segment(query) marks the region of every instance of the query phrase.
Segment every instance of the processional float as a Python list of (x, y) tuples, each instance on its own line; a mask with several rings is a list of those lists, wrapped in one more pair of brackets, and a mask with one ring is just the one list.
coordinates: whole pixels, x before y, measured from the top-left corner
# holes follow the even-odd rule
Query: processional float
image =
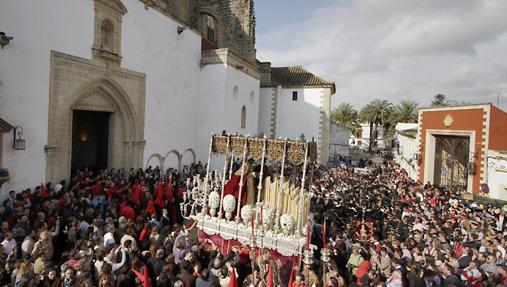
[[(225, 240), (234, 240), (245, 246), (256, 248), (273, 250), (284, 256), (301, 256), (307, 243), (307, 227), (310, 210), (310, 200), (307, 188), (307, 167), (316, 160), (316, 143), (302, 140), (273, 139), (231, 135), (212, 135), (209, 148), (207, 170), (204, 180), (198, 176), (187, 180), (188, 191), (185, 195), (181, 208), (184, 217), (195, 220), (198, 231), (210, 236), (218, 236)], [(223, 157), (223, 172), (210, 171), (212, 156)], [(253, 172), (253, 165), (257, 166), (256, 172)], [(240, 167), (235, 172), (233, 166)], [(234, 160), (240, 157), (240, 163)]]

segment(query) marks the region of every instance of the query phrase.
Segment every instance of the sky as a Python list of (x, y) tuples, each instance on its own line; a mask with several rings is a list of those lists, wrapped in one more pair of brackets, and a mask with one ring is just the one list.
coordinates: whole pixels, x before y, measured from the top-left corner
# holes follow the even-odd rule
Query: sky
[(395, 104), (404, 99), (414, 99), (422, 106), (429, 106), (434, 95), (441, 93), (455, 103), (496, 103), (499, 97), (499, 106), (507, 111), (507, 0), (261, 0), (255, 1), (257, 25), (256, 36), (257, 57), (262, 61), (269, 61), (274, 66), (301, 65), (325, 79), (336, 82), (337, 92), (332, 99), (333, 108), (343, 102), (351, 103), (358, 109), (374, 98), (386, 99)]

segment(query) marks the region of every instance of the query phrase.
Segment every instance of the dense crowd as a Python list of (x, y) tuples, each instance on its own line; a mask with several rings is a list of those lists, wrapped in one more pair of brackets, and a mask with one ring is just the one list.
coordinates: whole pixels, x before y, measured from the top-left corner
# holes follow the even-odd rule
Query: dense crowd
[[(463, 200), (461, 191), (448, 190), (427, 183), (423, 185), (409, 178), (405, 172), (393, 162), (370, 165), (367, 171), (344, 167), (325, 169), (317, 176), (312, 191), (315, 195), (313, 209), (326, 212), (315, 212), (316, 221), (326, 220), (332, 256), (332, 260), (328, 263), (326, 277), (322, 280), (311, 281), (311, 286), (319, 286), (323, 283), (327, 286), (408, 286), (413, 287), (438, 286), (507, 286), (507, 230), (504, 210)], [(320, 270), (320, 266), (315, 265), (313, 270)], [(367, 226), (367, 232), (363, 232), (362, 226)]]
[[(85, 169), (76, 173), (70, 183), (47, 184), (19, 192), (11, 191), (0, 210), (0, 265), (0, 286), (146, 286), (213, 286), (228, 287), (232, 277), (239, 286), (265, 286), (270, 259), (268, 255), (259, 257), (253, 266), (248, 250), (236, 248), (225, 254), (210, 241), (202, 241), (184, 225), (190, 225), (181, 217), (180, 204), (187, 187), (186, 178), (205, 173), (206, 167), (200, 164), (184, 167), (181, 174), (171, 168), (163, 173), (158, 168), (125, 172), (112, 170), (95, 173)], [(507, 222), (504, 210), (462, 200), (460, 192), (416, 182), (393, 162), (374, 164), (368, 161), (360, 161), (367, 168), (353, 169), (351, 158), (342, 158), (340, 167), (311, 169), (312, 210), (315, 223), (327, 222), (326, 245), (331, 251), (331, 260), (325, 264), (326, 273), (322, 276), (322, 263), (316, 251), (313, 266), (295, 266), (290, 287), (313, 286), (407, 286), (411, 287), (442, 286), (507, 286)], [(287, 286), (287, 278), (278, 275), (284, 267), (273, 264), (277, 286)], [(314, 224), (312, 244), (323, 246), (318, 224)]]

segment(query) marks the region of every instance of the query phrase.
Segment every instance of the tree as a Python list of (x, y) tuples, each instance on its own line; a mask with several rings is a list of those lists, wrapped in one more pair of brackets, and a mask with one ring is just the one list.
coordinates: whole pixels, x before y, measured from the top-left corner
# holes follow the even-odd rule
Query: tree
[(339, 124), (348, 129), (355, 135), (357, 135), (361, 129), (359, 122), (359, 117), (358, 112), (354, 109), (352, 105), (348, 103), (341, 103), (331, 114), (331, 122)]
[(399, 104), (395, 106), (394, 111), (396, 122), (411, 123), (416, 123), (418, 120), (418, 104), (416, 101), (412, 100), (401, 100)]
[(385, 100), (376, 99), (364, 106), (360, 113), (360, 119), (370, 125), (370, 135), (369, 146), (368, 150), (371, 152), (373, 145), (373, 143), (377, 137), (377, 131), (379, 125), (384, 125), (388, 120), (393, 111), (392, 104)]
[(435, 95), (431, 105), (433, 107), (443, 107), (448, 105), (448, 103), (445, 95), (438, 93), (440, 94)]
[(393, 136), (396, 130), (396, 125), (401, 122), (402, 123), (416, 123), (418, 120), (418, 103), (413, 100), (401, 100), (399, 104), (393, 107), (391, 115), (389, 113), (387, 120), (383, 124), (384, 129), (386, 135)]

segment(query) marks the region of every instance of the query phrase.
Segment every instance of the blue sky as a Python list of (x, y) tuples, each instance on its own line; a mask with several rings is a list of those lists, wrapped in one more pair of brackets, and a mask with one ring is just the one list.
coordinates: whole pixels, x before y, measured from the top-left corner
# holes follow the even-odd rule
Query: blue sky
[(333, 3), (333, 0), (256, 0), (255, 5), (257, 22), (256, 31), (261, 34), (269, 32), (271, 29), (282, 26), (294, 23), (306, 18), (316, 9), (324, 7)]
[(423, 106), (429, 105), (434, 95), (443, 93), (451, 100), (473, 103), (496, 102), (497, 94), (501, 92), (500, 107), (507, 110), (507, 32), (507, 1), (501, 0), (341, 0), (255, 0), (257, 23), (257, 56), (260, 60), (272, 62), (273, 66), (301, 65), (326, 79), (336, 82), (337, 93), (332, 100), (334, 107), (343, 102), (353, 103), (357, 109), (374, 98), (386, 99), (394, 103), (402, 99), (415, 99)]

